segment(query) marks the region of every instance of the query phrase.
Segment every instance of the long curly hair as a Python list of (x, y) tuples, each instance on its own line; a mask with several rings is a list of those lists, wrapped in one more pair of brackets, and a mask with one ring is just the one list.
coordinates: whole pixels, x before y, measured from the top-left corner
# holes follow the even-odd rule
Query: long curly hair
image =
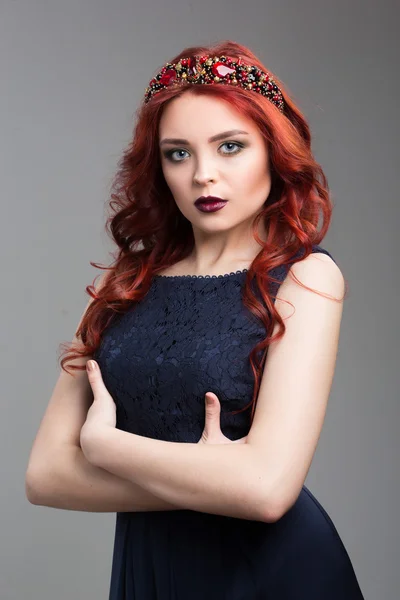
[[(240, 55), (245, 61), (269, 72), (282, 91), (285, 106), (283, 114), (263, 95), (234, 86), (224, 85), (184, 85), (165, 89), (146, 104), (142, 103), (137, 111), (133, 137), (118, 164), (118, 169), (111, 185), (109, 205), (111, 212), (104, 227), (117, 246), (110, 267), (90, 262), (93, 267), (108, 271), (98, 289), (92, 284), (85, 289), (92, 298), (75, 334), (76, 341), (62, 344), (61, 368), (70, 373), (65, 363), (77, 358), (90, 358), (100, 343), (102, 334), (116, 315), (132, 309), (132, 305), (144, 298), (150, 287), (153, 275), (187, 257), (195, 247), (192, 225), (180, 212), (163, 176), (158, 149), (159, 122), (165, 106), (173, 99), (186, 93), (206, 94), (226, 102), (241, 114), (253, 119), (268, 144), (270, 161), (271, 190), (260, 212), (255, 217), (251, 232), (262, 248), (247, 271), (242, 293), (243, 303), (265, 326), (266, 337), (251, 350), (249, 358), (254, 378), (254, 391), (252, 401), (237, 413), (252, 408), (251, 421), (253, 417), (263, 369), (269, 344), (284, 335), (286, 327), (274, 304), (276, 298), (271, 292), (271, 283), (277, 283), (270, 270), (283, 265), (289, 265), (300, 259), (295, 256), (300, 249), (304, 260), (312, 251), (312, 245), (320, 243), (329, 228), (333, 207), (326, 176), (312, 154), (310, 129), (303, 115), (291, 99), (282, 82), (245, 46), (228, 40), (210, 46), (188, 47), (170, 61), (174, 63), (182, 58), (194, 55), (229, 56), (237, 60)], [(266, 224), (267, 238), (263, 242), (258, 235), (258, 225), (261, 219)], [(69, 366), (70, 370), (85, 370), (85, 361)], [(252, 281), (260, 292), (260, 300), (253, 291)], [(272, 336), (275, 324), (279, 324), (276, 335)]]

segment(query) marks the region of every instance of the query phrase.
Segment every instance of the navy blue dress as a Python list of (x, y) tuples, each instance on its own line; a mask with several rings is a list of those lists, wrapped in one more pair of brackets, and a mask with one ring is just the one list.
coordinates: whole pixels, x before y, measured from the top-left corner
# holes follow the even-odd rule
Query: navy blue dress
[[(264, 327), (241, 302), (241, 290), (247, 274), (245, 270), (221, 276), (154, 276), (148, 294), (127, 313), (118, 316), (103, 333), (101, 344), (94, 355), (100, 366), (105, 384), (117, 406), (117, 428), (139, 435), (161, 440), (186, 443), (198, 443), (205, 421), (205, 392), (214, 391), (221, 403), (221, 430), (231, 441), (244, 437), (250, 430), (250, 409), (234, 416), (227, 414), (245, 406), (252, 399), (253, 379), (248, 356), (255, 343), (265, 337)], [(330, 517), (307, 487), (303, 486), (297, 501), (281, 519), (273, 524), (189, 510), (130, 512), (117, 513), (109, 600), (363, 600), (362, 594), (349, 556)], [(289, 267), (275, 269), (273, 275), (283, 282)], [(325, 249), (315, 245), (312, 250), (330, 255)]]

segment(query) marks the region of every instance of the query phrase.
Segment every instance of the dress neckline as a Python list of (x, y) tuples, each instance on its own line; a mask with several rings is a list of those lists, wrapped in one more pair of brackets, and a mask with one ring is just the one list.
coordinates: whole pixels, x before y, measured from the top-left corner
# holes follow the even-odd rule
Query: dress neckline
[(241, 275), (248, 272), (249, 269), (245, 269), (241, 270), (237, 270), (237, 271), (224, 274), (214, 275), (207, 274), (205, 275), (192, 275), (188, 274), (180, 275), (165, 275), (157, 274), (152, 277), (162, 279), (172, 279), (177, 280), (186, 279), (184, 280), (191, 279), (223, 279), (228, 278), (234, 276)]

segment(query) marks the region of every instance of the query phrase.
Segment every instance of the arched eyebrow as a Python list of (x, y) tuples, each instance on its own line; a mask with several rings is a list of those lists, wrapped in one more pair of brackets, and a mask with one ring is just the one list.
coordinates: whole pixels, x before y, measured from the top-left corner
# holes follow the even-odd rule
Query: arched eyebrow
[[(237, 129), (233, 129), (217, 134), (213, 136), (208, 139), (208, 143), (210, 143), (236, 135), (243, 134), (248, 135), (247, 131)], [(189, 144), (189, 140), (178, 138), (165, 138), (160, 142), (160, 146), (167, 144)]]

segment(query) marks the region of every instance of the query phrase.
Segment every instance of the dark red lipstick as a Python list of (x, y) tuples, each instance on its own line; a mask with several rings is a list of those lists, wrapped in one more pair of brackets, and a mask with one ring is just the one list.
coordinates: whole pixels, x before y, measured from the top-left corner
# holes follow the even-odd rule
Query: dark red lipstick
[(214, 212), (224, 207), (227, 201), (219, 197), (213, 196), (201, 196), (195, 201), (195, 205), (200, 211), (205, 212)]

